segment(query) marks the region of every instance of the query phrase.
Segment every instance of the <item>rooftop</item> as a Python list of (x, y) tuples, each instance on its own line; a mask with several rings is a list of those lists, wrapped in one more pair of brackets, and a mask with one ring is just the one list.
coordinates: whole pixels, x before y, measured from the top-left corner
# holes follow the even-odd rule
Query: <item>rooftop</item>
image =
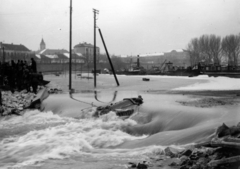
[(28, 52), (30, 51), (28, 48), (21, 44), (20, 45), (14, 44), (10, 44), (2, 43), (2, 45), (6, 51), (7, 50), (19, 51), (23, 51)]
[[(80, 43), (74, 46), (74, 48), (77, 47), (95, 47), (93, 45), (89, 43), (83, 42), (84, 43)], [(97, 46), (96, 45), (96, 47), (97, 47)]]
[(68, 51), (64, 49), (45, 49), (41, 51), (40, 54), (46, 55), (50, 55), (59, 54), (68, 53)]

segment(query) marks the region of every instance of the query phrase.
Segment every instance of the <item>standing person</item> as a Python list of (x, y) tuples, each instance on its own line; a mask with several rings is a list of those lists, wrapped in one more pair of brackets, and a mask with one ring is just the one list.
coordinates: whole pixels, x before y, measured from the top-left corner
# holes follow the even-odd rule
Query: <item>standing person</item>
[(33, 93), (37, 94), (37, 90), (39, 82), (38, 83), (37, 75), (35, 74), (31, 74), (31, 84), (33, 91)]
[(11, 64), (12, 68), (16, 69), (14, 68), (16, 68), (16, 64), (13, 59), (12, 61), (11, 59)]
[(37, 73), (37, 67), (36, 62), (33, 57), (32, 59), (31, 57), (31, 63), (32, 61), (31, 66), (31, 68), (33, 72), (33, 73)]
[(26, 60), (24, 60), (24, 65), (27, 66), (28, 66), (28, 64)]

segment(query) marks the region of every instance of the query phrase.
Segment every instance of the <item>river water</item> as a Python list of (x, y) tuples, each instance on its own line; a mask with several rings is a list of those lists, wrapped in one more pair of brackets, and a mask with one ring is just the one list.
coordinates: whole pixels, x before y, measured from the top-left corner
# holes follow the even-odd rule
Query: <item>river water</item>
[[(207, 108), (186, 106), (179, 104), (179, 101), (189, 101), (199, 99), (190, 95), (174, 94), (167, 93), (167, 91), (182, 90), (239, 90), (240, 80), (239, 79), (198, 77), (194, 78), (182, 77), (150, 77), (150, 82), (142, 82), (142, 77), (128, 76), (119, 76), (120, 87), (116, 87), (112, 76), (100, 75), (98, 78), (98, 89), (93, 93), (93, 81), (84, 79), (73, 78), (73, 86), (78, 92), (74, 93), (70, 96), (66, 91), (61, 94), (52, 94), (42, 103), (42, 111), (36, 110), (26, 111), (23, 116), (11, 116), (2, 118), (0, 122), (0, 168), (79, 168), (84, 169), (97, 168), (101, 169), (114, 168), (126, 168), (127, 162), (140, 162), (148, 159), (149, 156), (159, 154), (166, 146), (171, 146), (179, 149), (207, 139), (213, 134), (217, 127), (224, 122), (228, 125), (236, 125), (240, 120), (238, 113), (239, 109), (239, 105), (233, 105), (219, 106)], [(135, 114), (128, 119), (123, 120), (118, 117), (112, 112), (99, 118), (91, 117), (96, 107), (96, 106), (105, 105), (111, 102), (116, 102), (128, 97), (136, 97), (139, 95), (143, 96), (144, 101)], [(51, 80), (51, 83), (66, 90), (67, 88), (68, 78), (64, 76), (57, 77), (49, 75), (44, 78)]]

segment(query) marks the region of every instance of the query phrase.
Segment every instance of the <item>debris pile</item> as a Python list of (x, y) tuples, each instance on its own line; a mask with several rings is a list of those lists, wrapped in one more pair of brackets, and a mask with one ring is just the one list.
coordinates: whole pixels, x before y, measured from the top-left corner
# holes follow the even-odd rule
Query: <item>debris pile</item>
[(63, 91), (61, 87), (56, 83), (52, 82), (51, 82), (47, 85), (46, 86), (49, 94), (53, 94), (62, 93)]
[(48, 93), (51, 94), (55, 94), (62, 93), (62, 89), (54, 88), (55, 89), (51, 88), (49, 90), (48, 88)]
[[(240, 165), (240, 123), (236, 126), (229, 127), (223, 123), (223, 125), (219, 127), (215, 133), (211, 138), (211, 139), (205, 142), (196, 144), (190, 148), (180, 149), (169, 147), (166, 148), (158, 154), (153, 157), (149, 157), (149, 164), (144, 167), (150, 168), (159, 168), (163, 167), (181, 169), (239, 169)], [(136, 165), (131, 165), (127, 168), (140, 168)]]
[(150, 79), (148, 78), (142, 78), (143, 81), (150, 81)]
[(27, 108), (35, 97), (36, 96), (34, 93), (30, 93), (26, 91), (28, 90), (24, 90), (20, 92), (15, 91), (13, 94), (11, 91), (2, 91), (2, 104), (0, 108), (0, 116), (4, 116), (13, 114), (20, 115), (19, 112), (26, 108)]
[(130, 162), (128, 164), (128, 168), (132, 168), (143, 169), (147, 169), (148, 167), (148, 165), (146, 161), (141, 162), (143, 163), (136, 163), (138, 164)]

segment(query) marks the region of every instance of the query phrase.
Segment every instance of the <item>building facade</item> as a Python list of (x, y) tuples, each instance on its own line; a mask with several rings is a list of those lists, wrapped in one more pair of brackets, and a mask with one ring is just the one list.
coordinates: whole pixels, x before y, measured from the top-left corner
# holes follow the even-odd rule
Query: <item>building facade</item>
[(3, 62), (8, 62), (12, 60), (16, 60), (15, 61), (19, 60), (23, 60), (30, 61), (30, 60), (32, 57), (36, 59), (34, 53), (35, 52), (30, 51), (28, 48), (21, 44), (20, 45), (16, 44), (13, 44), (1, 43), (0, 54), (0, 61)]
[[(91, 44), (89, 44), (85, 42), (84, 43), (80, 43), (74, 46), (74, 53), (81, 54), (87, 58), (85, 59), (89, 62), (93, 62), (94, 50), (94, 46)], [(97, 60), (99, 59), (100, 49), (99, 47), (96, 47), (96, 52)]]

